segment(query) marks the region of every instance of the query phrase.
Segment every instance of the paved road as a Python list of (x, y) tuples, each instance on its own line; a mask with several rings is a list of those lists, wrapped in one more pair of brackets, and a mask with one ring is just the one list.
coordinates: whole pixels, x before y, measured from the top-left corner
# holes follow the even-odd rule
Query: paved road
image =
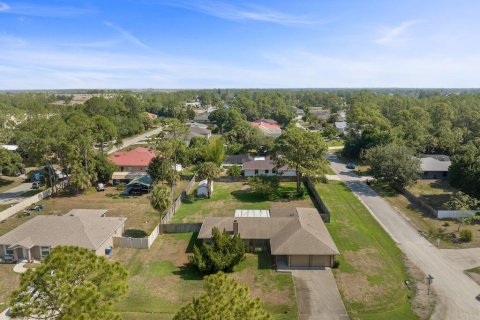
[(293, 270), (292, 274), (294, 278), (298, 309), (299, 313), (299, 320), (348, 320), (349, 318), (338, 290), (336, 282), (330, 268), (322, 270)]
[(115, 147), (108, 151), (108, 155), (109, 154), (113, 153), (128, 146), (135, 144), (137, 144), (143, 140), (144, 140), (152, 135), (156, 135), (162, 131), (162, 128), (157, 128), (155, 129), (140, 135), (130, 138), (123, 140), (123, 144), (119, 148)]
[[(373, 190), (365, 184), (365, 182), (354, 173), (345, 167), (336, 156), (330, 154), (331, 167), (354, 193), (366, 206), (372, 214), (410, 260), (414, 263), (426, 274), (430, 274), (434, 277), (433, 287), (441, 300), (431, 319), (444, 319), (467, 320), (480, 319), (480, 301), (475, 301), (475, 296), (480, 293), (480, 286), (463, 273), (464, 264), (459, 263), (459, 259), (448, 257), (448, 252), (436, 248), (423, 237), (419, 235), (418, 231)], [(465, 252), (462, 256), (464, 262), (465, 258)]]
[(30, 190), (32, 185), (31, 183), (23, 183), (13, 188), (0, 193), (0, 204), (7, 204), (12, 203), (19, 202), (22, 194)]

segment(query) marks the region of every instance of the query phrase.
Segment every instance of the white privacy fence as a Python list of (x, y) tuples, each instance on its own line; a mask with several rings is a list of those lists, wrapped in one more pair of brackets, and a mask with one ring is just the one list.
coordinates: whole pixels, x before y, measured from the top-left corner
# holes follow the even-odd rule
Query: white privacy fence
[(446, 219), (450, 218), (451, 219), (464, 218), (468, 218), (473, 216), (478, 212), (480, 212), (480, 211), (472, 210), (468, 210), (464, 211), (460, 210), (437, 210), (437, 218), (440, 219)]

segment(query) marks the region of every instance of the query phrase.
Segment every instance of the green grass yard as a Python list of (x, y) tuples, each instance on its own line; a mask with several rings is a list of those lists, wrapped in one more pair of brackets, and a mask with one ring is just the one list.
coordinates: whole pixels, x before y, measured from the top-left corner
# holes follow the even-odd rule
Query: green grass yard
[(333, 271), (340, 291), (349, 314), (352, 319), (366, 319), (370, 320), (383, 319), (418, 319), (411, 309), (411, 303), (407, 295), (413, 294), (403, 283), (408, 277), (401, 252), (392, 240), (350, 190), (342, 182), (332, 181), (326, 184), (318, 183), (316, 188), (331, 211), (331, 221), (327, 227), (341, 253), (337, 259), (341, 265)]
[[(280, 192), (283, 196), (278, 200), (272, 201), (267, 199), (260, 194), (252, 192), (247, 184), (243, 182), (214, 182), (214, 191), (211, 199), (202, 198), (198, 198), (194, 195), (197, 188), (192, 188), (192, 191), (188, 198), (184, 200), (172, 220), (172, 223), (185, 223), (202, 222), (205, 217), (210, 216), (233, 216), (235, 209), (270, 209), (274, 207), (314, 207), (306, 191), (303, 197), (294, 196), (296, 188), (294, 182), (281, 183)], [(288, 198), (289, 193), (292, 197)]]
[[(140, 250), (120, 248), (115, 248), (112, 258), (126, 265), (129, 271), (129, 289), (125, 298), (115, 305), (115, 309), (124, 320), (137, 319), (171, 319), (179, 308), (201, 292), (203, 288), (203, 275), (188, 265), (188, 256), (197, 238), (191, 233), (184, 234), (165, 234), (160, 236), (149, 250)], [(270, 258), (265, 255), (247, 254), (245, 260), (240, 263), (230, 275), (237, 280), (248, 285), (252, 296), (260, 298), (263, 307), (277, 320), (297, 319), (297, 309), (293, 281), (291, 275), (278, 273), (270, 269)]]

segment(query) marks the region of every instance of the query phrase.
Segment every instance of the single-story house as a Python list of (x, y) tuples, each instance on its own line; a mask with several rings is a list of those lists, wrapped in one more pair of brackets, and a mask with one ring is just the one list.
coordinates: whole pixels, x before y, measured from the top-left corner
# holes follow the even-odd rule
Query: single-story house
[(200, 113), (197, 113), (194, 118), (194, 121), (198, 123), (203, 123), (205, 124), (210, 122), (209, 119), (209, 112), (204, 112)]
[(106, 210), (103, 209), (99, 210), (75, 209), (63, 216), (46, 215), (46, 216), (39, 215), (21, 225), (0, 237), (0, 258), (3, 260), (10, 260), (14, 261), (23, 260), (42, 260), (55, 246), (77, 246), (89, 249), (95, 252), (97, 255), (102, 256), (106, 254), (106, 250), (113, 247), (113, 237), (118, 236), (122, 236), (124, 229), (124, 225), (126, 218), (116, 217), (104, 217)]
[(445, 155), (420, 155), (421, 169), (422, 173), (420, 178), (427, 179), (446, 179), (448, 175), (448, 170), (451, 164), (450, 158)]
[(339, 131), (344, 132), (347, 130), (347, 122), (345, 121), (335, 121), (333, 126), (335, 127), (333, 128)]
[(276, 122), (275, 120), (269, 119), (260, 119), (262, 120), (258, 120), (251, 123), (254, 127), (256, 127), (265, 135), (269, 137), (273, 137), (275, 138), (280, 136), (282, 132), (282, 131), (280, 127)]
[(296, 176), (296, 170), (292, 169), (285, 165), (279, 168), (276, 168), (274, 162), (268, 157), (256, 157), (252, 160), (245, 161), (242, 165), (242, 172), (244, 176), (248, 177), (261, 175), (274, 176), (272, 175), (288, 176), (292, 177)]
[(334, 263), (334, 258), (339, 252), (324, 223), (318, 211), (314, 208), (283, 208), (281, 209), (272, 209), (269, 214), (264, 212), (265, 210), (253, 210), (251, 214), (242, 210), (233, 217), (207, 217), (204, 221), (199, 232), (198, 238), (206, 242), (210, 241), (212, 234), (212, 230), (215, 226), (221, 231), (225, 231), (232, 234), (239, 234), (248, 249), (260, 248), (264, 250), (269, 250), (277, 266), (300, 267), (332, 267)]
[(226, 168), (226, 167), (238, 165), (236, 166), (242, 166), (243, 163), (250, 160), (253, 160), (253, 157), (252, 157), (247, 154), (240, 154), (236, 155), (227, 155), (222, 164), (222, 167)]
[(158, 115), (153, 113), (147, 112), (145, 112), (145, 116), (149, 119), (153, 120), (158, 118)]
[(191, 139), (194, 137), (198, 136), (206, 138), (208, 140), (211, 136), (211, 130), (204, 128), (201, 124), (200, 126), (196, 123), (194, 124), (190, 124), (188, 127), (188, 135), (185, 141), (185, 145), (189, 145)]
[(331, 111), (327, 109), (324, 109), (320, 107), (311, 107), (309, 110), (310, 114), (317, 119), (328, 120), (331, 115)]
[(112, 154), (109, 158), (117, 167), (116, 171), (123, 172), (146, 172), (146, 171), (151, 160), (157, 155), (156, 152), (148, 148), (142, 147), (138, 147), (134, 149), (129, 151), (119, 151)]
[[(197, 197), (207, 197), (208, 195), (208, 183), (207, 179), (200, 181), (198, 184), (196, 192)], [(213, 192), (213, 180), (210, 186), (210, 194), (214, 193)]]
[(337, 112), (338, 120), (339, 121), (344, 121), (348, 120), (346, 118), (346, 110), (341, 110)]
[(295, 106), (292, 106), (292, 108), (294, 111), (296, 115), (296, 119), (301, 119), (304, 115), (305, 117), (305, 111), (302, 109)]

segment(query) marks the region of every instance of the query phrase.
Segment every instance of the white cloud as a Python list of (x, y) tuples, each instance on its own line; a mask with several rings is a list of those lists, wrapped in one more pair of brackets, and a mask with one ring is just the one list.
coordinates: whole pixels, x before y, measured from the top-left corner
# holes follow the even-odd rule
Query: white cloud
[(7, 4), (3, 2), (0, 2), (0, 12), (3, 12), (9, 10), (10, 6)]
[(154, 49), (149, 46), (136, 37), (132, 34), (121, 27), (112, 23), (108, 21), (104, 21), (104, 24), (108, 27), (114, 30), (120, 34), (125, 39), (131, 43), (141, 48), (142, 48), (154, 51)]
[(162, 2), (162, 4), (183, 8), (188, 10), (195, 11), (223, 19), (235, 21), (248, 20), (273, 23), (283, 25), (312, 25), (321, 23), (321, 21), (314, 21), (314, 20), (304, 16), (300, 16), (284, 13), (258, 6), (249, 6), (245, 5), (241, 6), (237, 6), (221, 1), (192, 1), (174, 0), (172, 1)]
[(404, 40), (405, 39), (401, 37), (413, 26), (419, 22), (415, 21), (411, 20), (412, 21), (406, 21), (397, 26), (383, 30), (381, 36), (376, 39), (375, 42), (379, 44), (392, 44), (398, 41)]
[(64, 17), (89, 14), (92, 10), (85, 8), (74, 7), (64, 6), (50, 6), (40, 5), (29, 3), (24, 3), (16, 2), (12, 4), (8, 4), (4, 2), (0, 2), (0, 13), (7, 13), (11, 14), (31, 16), (48, 17)]

